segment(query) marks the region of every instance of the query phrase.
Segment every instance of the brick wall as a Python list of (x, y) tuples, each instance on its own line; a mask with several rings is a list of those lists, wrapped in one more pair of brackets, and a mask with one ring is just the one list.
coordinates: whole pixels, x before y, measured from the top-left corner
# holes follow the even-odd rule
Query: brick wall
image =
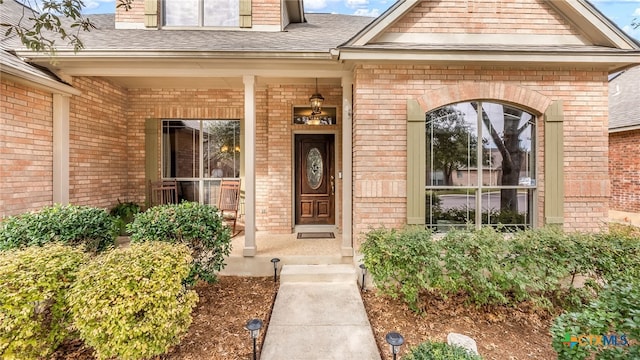
[(121, 201), (135, 200), (129, 196), (129, 165), (128, 144), (129, 120), (125, 116), (127, 94), (125, 90), (103, 79), (101, 78), (74, 78), (73, 86), (82, 92), (82, 95), (72, 97), (70, 104), (70, 154), (69, 199), (72, 204), (109, 208)]
[[(309, 95), (315, 90), (312, 86), (290, 85), (276, 85), (256, 89), (256, 225), (259, 230), (268, 230), (274, 232), (290, 232), (293, 225), (292, 199), (292, 154), (293, 132), (307, 127), (292, 125), (292, 106), (297, 105), (307, 106)], [(145, 189), (144, 176), (144, 123), (146, 118), (157, 119), (244, 119), (244, 94), (242, 90), (225, 90), (129, 89), (128, 94), (129, 106), (126, 117), (129, 124), (129, 184), (133, 201), (144, 202)], [(323, 95), (327, 106), (341, 107), (341, 88), (318, 87)], [(341, 155), (336, 151), (336, 166), (341, 166)], [(342, 141), (339, 133), (336, 137), (336, 145)], [(339, 200), (340, 192), (335, 195)]]
[[(128, 157), (129, 169), (128, 173), (130, 196), (134, 202), (145, 203), (145, 119), (156, 119), (158, 123), (158, 144), (161, 144), (160, 120), (165, 119), (244, 119), (244, 95), (242, 90), (198, 89), (128, 89), (128, 108), (126, 112), (126, 117), (128, 125)], [(159, 162), (157, 167), (158, 171), (157, 175), (160, 179), (161, 157), (159, 146), (157, 156)]]
[[(115, 21), (121, 23), (131, 23), (144, 24), (145, 8), (145, 0), (134, 0), (131, 4), (131, 9), (127, 10), (123, 7), (118, 8), (117, 6), (115, 9)], [(160, 10), (160, 5), (158, 7)]]
[(497, 1), (477, 0), (449, 0), (445, 2), (439, 1), (423, 1), (417, 6), (399, 22), (386, 31), (393, 33), (443, 33), (476, 34), (498, 34), (502, 33), (517, 34), (528, 34), (533, 31), (537, 34), (552, 34), (557, 35), (578, 34), (577, 30), (568, 22), (557, 14), (546, 1), (509, 1), (501, 0)]
[[(268, 184), (268, 194), (265, 202), (257, 204), (257, 213), (261, 226), (268, 226), (269, 230), (276, 232), (291, 232), (294, 215), (292, 211), (294, 190), (292, 177), (293, 157), (293, 132), (309, 132), (309, 126), (292, 124), (292, 110), (294, 105), (307, 106), (309, 97), (315, 90), (314, 86), (296, 85), (274, 85), (267, 88), (268, 113), (266, 120), (266, 134), (257, 134), (258, 139), (264, 136), (267, 140), (268, 168), (266, 174), (261, 173), (257, 174), (258, 179), (264, 179)], [(324, 106), (336, 106), (341, 110), (341, 100), (342, 92), (340, 87), (327, 87), (319, 86), (318, 90), (325, 98)], [(335, 160), (337, 169), (341, 169), (341, 152), (339, 151), (341, 122), (339, 116), (338, 127), (331, 127), (336, 133), (335, 141), (336, 145)], [(340, 211), (338, 206), (336, 212), (336, 222), (339, 226), (340, 218)], [(312, 130), (325, 131), (330, 128), (319, 128)], [(336, 199), (340, 199), (341, 192), (336, 192)], [(258, 152), (266, 150), (262, 147)], [(337, 205), (341, 202), (336, 200)]]
[(52, 184), (53, 174), (53, 139), (52, 98), (51, 94), (10, 81), (3, 78), (0, 82), (0, 183), (0, 218), (38, 209), (52, 204), (53, 196)]
[[(449, 92), (452, 101), (474, 91), (458, 88), (461, 81), (468, 87), (482, 86), (487, 88), (496, 87), (505, 95), (490, 100), (513, 100), (522, 95), (504, 93), (504, 89), (528, 89), (552, 100), (563, 100), (565, 120), (565, 225), (567, 229), (596, 230), (607, 216), (608, 179), (607, 128), (607, 72), (602, 70), (539, 69), (462, 66), (363, 65), (356, 68), (354, 79), (354, 235), (372, 226), (400, 227), (406, 222), (406, 100), (419, 98), (431, 90), (449, 87), (457, 89)], [(538, 188), (538, 222), (542, 221), (544, 202), (544, 159), (543, 118), (538, 118), (538, 178), (541, 182)], [(524, 96), (519, 103), (531, 101)]]
[(281, 21), (281, 0), (252, 0), (252, 21), (253, 25), (279, 25)]
[(629, 212), (640, 212), (640, 159), (638, 155), (640, 152), (640, 130), (632, 130), (634, 131), (618, 132), (609, 134), (609, 172), (611, 180), (611, 209)]

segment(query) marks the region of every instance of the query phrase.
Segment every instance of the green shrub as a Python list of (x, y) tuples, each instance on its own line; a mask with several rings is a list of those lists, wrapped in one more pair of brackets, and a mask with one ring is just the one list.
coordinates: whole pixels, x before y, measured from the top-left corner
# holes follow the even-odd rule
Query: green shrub
[(136, 214), (140, 213), (141, 207), (137, 204), (133, 202), (127, 202), (123, 203), (118, 200), (118, 204), (110, 209), (110, 215), (116, 218), (116, 222), (119, 230), (119, 235), (127, 235), (126, 229), (126, 225), (132, 222)]
[(230, 254), (231, 248), (231, 238), (229, 228), (225, 225), (221, 216), (215, 207), (191, 202), (181, 202), (183, 203), (156, 206), (136, 216), (134, 222), (127, 226), (132, 243), (137, 243), (147, 241), (161, 241), (173, 243), (184, 243), (192, 250), (193, 264), (188, 282), (192, 283), (200, 279), (210, 282), (215, 281), (215, 274), (224, 267), (224, 257)]
[(640, 359), (640, 280), (636, 277), (625, 276), (623, 278), (606, 285), (597, 298), (580, 311), (566, 313), (556, 318), (551, 326), (552, 346), (557, 353), (559, 359), (584, 359), (588, 358), (605, 359)]
[(36, 212), (27, 213), (7, 218), (0, 223), (0, 250), (4, 250), (36, 245), (40, 246), (52, 242), (59, 242), (69, 245), (84, 245), (85, 251), (96, 252), (102, 251), (114, 245), (117, 234), (117, 225), (114, 220), (105, 210), (86, 206), (64, 205), (57, 205), (46, 207)]
[(418, 311), (419, 307), (419, 295), (422, 290), (427, 290), (437, 287), (443, 278), (439, 256), (440, 252), (439, 244), (433, 241), (431, 232), (418, 227), (408, 227), (400, 230), (380, 228), (372, 230), (366, 234), (366, 241), (362, 243), (361, 250), (364, 256), (363, 260), (377, 287), (380, 291), (394, 298), (402, 297), (412, 309)]
[(446, 275), (444, 283), (441, 287), (445, 294), (455, 294), (463, 292), (469, 296), (470, 300), (477, 305), (484, 305), (507, 304), (511, 299), (506, 295), (515, 286), (511, 283), (514, 279), (507, 269), (503, 266), (505, 256), (508, 252), (508, 243), (504, 238), (503, 234), (490, 227), (485, 227), (480, 230), (468, 231), (449, 231), (438, 243), (441, 250), (443, 265), (443, 270)]
[(197, 296), (194, 290), (186, 290), (182, 284), (189, 271), (191, 258), (187, 246), (180, 244), (167, 244), (152, 242), (106, 252), (79, 270), (77, 279), (67, 296), (75, 327), (86, 344), (94, 348), (99, 359), (105, 359), (113, 357), (128, 359), (140, 359), (166, 353), (171, 346), (177, 344), (186, 332), (191, 322), (191, 312), (197, 301)]
[(0, 359), (33, 359), (46, 356), (52, 352), (68, 335), (69, 318), (64, 294), (70, 286), (80, 265), (86, 260), (86, 255), (79, 249), (57, 244), (48, 244), (42, 247), (30, 247), (25, 249), (0, 252)]
[(427, 341), (411, 349), (410, 353), (403, 357), (403, 360), (481, 360), (482, 358), (478, 355), (472, 353), (462, 347), (456, 345), (452, 345), (442, 342), (435, 342)]
[(599, 233), (593, 236), (593, 242), (594, 248), (591, 253), (592, 258), (587, 260), (593, 263), (594, 271), (600, 280), (607, 282), (611, 282), (617, 280), (623, 275), (635, 278), (640, 278), (640, 229), (632, 226), (614, 225), (608, 231)]
[[(555, 303), (570, 308), (577, 308), (592, 300), (602, 284), (612, 281), (626, 272), (638, 278), (640, 271), (640, 238), (633, 233), (617, 230), (597, 234), (565, 233), (553, 227), (514, 232), (507, 235), (500, 230), (487, 227), (477, 230), (462, 230), (450, 231), (438, 240), (434, 240), (431, 231), (416, 227), (401, 230), (375, 229), (368, 232), (361, 247), (364, 257), (364, 262), (378, 288), (384, 293), (395, 298), (400, 297), (415, 311), (423, 310), (420, 301), (421, 296), (432, 294), (444, 297), (460, 294), (467, 295), (467, 300), (477, 306), (494, 305), (504, 305), (513, 306), (524, 301), (529, 301), (541, 308), (548, 309)], [(575, 286), (574, 281), (579, 277), (587, 279), (585, 286)]]

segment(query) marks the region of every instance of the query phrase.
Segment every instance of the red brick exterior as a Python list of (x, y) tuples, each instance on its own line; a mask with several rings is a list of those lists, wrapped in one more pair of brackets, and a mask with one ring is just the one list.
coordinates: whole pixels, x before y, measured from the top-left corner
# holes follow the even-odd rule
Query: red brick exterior
[(126, 100), (126, 90), (99, 78), (76, 78), (73, 83), (74, 87), (82, 91), (82, 95), (72, 97), (70, 105), (70, 126), (69, 184), (70, 188), (69, 199), (70, 203), (80, 205), (89, 205), (106, 208), (110, 208), (118, 202), (132, 200), (129, 195), (129, 175), (128, 170), (130, 166), (128, 146), (128, 120), (125, 116)]
[[(607, 73), (603, 70), (550, 70), (469, 66), (363, 65), (355, 68), (353, 165), (354, 171), (354, 234), (365, 231), (371, 226), (383, 224), (390, 227), (401, 227), (406, 221), (406, 98), (419, 99), (423, 97), (441, 105), (474, 99), (486, 99), (509, 102), (533, 110), (540, 116), (549, 99), (564, 101), (565, 160), (565, 227), (569, 229), (594, 230), (600, 227), (607, 216), (608, 182), (607, 125)], [(542, 225), (544, 204), (544, 117), (538, 118), (538, 224)], [(432, 98), (430, 90), (449, 88), (442, 92), (449, 98), (438, 101)], [(484, 87), (493, 97), (476, 95), (475, 87)], [(531, 90), (522, 94), (505, 92), (505, 88), (514, 92), (523, 89)], [(536, 92), (540, 94), (537, 99), (532, 97)]]
[[(131, 9), (127, 10), (123, 7), (115, 7), (115, 21), (118, 23), (138, 23), (144, 26), (145, 10), (145, 0), (134, 0), (131, 4)], [(116, 0), (116, 5), (118, 3)]]
[(252, 0), (252, 25), (280, 25), (281, 21), (281, 0)]
[(470, 34), (532, 34), (553, 34), (557, 35), (578, 34), (578, 32), (572, 25), (557, 14), (546, 1), (511, 1), (463, 0), (449, 0), (445, 2), (439, 1), (423, 1), (400, 21), (387, 31), (391, 33), (447, 33)]
[[(355, 64), (353, 72), (353, 149), (342, 149), (342, 91), (340, 86), (320, 86), (318, 90), (325, 96), (325, 105), (338, 107), (338, 125), (315, 128), (291, 123), (293, 105), (306, 105), (315, 88), (310, 85), (258, 85), (256, 91), (256, 225), (259, 230), (290, 232), (294, 224), (293, 146), (295, 134), (313, 131), (335, 134), (335, 158), (337, 171), (342, 168), (342, 151), (353, 151), (353, 238), (374, 226), (401, 227), (406, 223), (407, 171), (407, 115), (407, 99), (415, 99), (428, 111), (442, 105), (478, 99), (507, 102), (527, 109), (537, 115), (537, 223), (542, 226), (546, 175), (544, 167), (544, 111), (551, 102), (562, 100), (564, 112), (564, 225), (569, 230), (598, 230), (607, 216), (609, 192), (607, 110), (607, 72), (605, 68), (543, 66), (453, 65), (399, 64)], [(70, 202), (109, 208), (119, 200), (144, 203), (146, 194), (145, 158), (145, 124), (148, 120), (175, 119), (240, 119), (244, 130), (244, 93), (242, 88), (220, 89), (125, 89), (103, 78), (75, 78), (72, 85), (83, 93), (71, 97), (70, 108)], [(0, 165), (3, 186), (0, 195), (0, 215), (10, 215), (50, 204), (52, 200), (52, 95), (3, 79), (0, 98)], [(486, 34), (503, 33), (576, 35), (576, 29), (558, 16), (545, 1), (474, 1), (453, 0), (437, 2), (424, 1), (388, 32), (440, 32)], [(279, 23), (279, 0), (253, 0), (253, 24)], [(613, 184), (614, 191), (637, 191), (637, 162), (627, 156), (628, 167), (611, 169), (624, 180)], [(627, 136), (620, 134), (611, 137), (611, 154), (634, 154)], [(338, 180), (336, 191), (336, 224), (341, 227), (342, 184)], [(138, 16), (142, 0), (136, 2), (132, 17)], [(159, 125), (156, 137), (161, 145)], [(335, 78), (345, 75), (337, 70)], [(119, 10), (118, 21), (124, 21)]]
[(640, 130), (635, 130), (631, 131), (609, 133), (609, 153), (610, 159), (609, 168), (609, 172), (611, 180), (611, 209), (616, 210), (630, 212), (640, 212), (640, 158), (636, 155), (640, 153)]
[(25, 86), (3, 78), (0, 82), (0, 184), (0, 218), (25, 212), (51, 204), (53, 197), (53, 131), (52, 108), (52, 95), (48, 93)]

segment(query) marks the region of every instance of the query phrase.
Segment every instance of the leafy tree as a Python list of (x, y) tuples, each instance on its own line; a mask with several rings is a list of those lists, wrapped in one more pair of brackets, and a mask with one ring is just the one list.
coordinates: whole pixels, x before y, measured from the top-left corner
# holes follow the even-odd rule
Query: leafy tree
[[(96, 27), (89, 19), (81, 13), (85, 5), (82, 0), (23, 0), (19, 1), (24, 5), (20, 18), (15, 22), (0, 23), (0, 27), (5, 28), (5, 38), (14, 34), (19, 37), (23, 45), (34, 51), (48, 53), (54, 56), (56, 47), (56, 40), (60, 39), (72, 46), (76, 52), (82, 50), (84, 46), (79, 36), (82, 31), (90, 31)], [(117, 7), (121, 7), (128, 11), (134, 0), (118, 0)], [(0, 0), (1, 5), (5, 0)]]
[(478, 144), (478, 140), (464, 120), (464, 114), (450, 106), (446, 106), (428, 113), (426, 121), (431, 136), (427, 136), (427, 151), (431, 153), (431, 148), (438, 149), (433, 154), (431, 160), (435, 169), (441, 169), (443, 172), (445, 185), (450, 186), (453, 184), (453, 172), (465, 166), (474, 166), (477, 162), (477, 155), (475, 150)]
[[(499, 151), (502, 157), (502, 164), (501, 183), (503, 186), (518, 185), (520, 173), (526, 153), (520, 146), (520, 137), (522, 133), (530, 127), (530, 123), (526, 122), (521, 125), (524, 111), (511, 107), (503, 106), (502, 116), (503, 132), (499, 133), (484, 108), (478, 110), (478, 102), (472, 102), (471, 104), (476, 111), (482, 111), (482, 120), (492, 139)], [(518, 211), (517, 189), (502, 189), (501, 192), (500, 202), (502, 211)]]

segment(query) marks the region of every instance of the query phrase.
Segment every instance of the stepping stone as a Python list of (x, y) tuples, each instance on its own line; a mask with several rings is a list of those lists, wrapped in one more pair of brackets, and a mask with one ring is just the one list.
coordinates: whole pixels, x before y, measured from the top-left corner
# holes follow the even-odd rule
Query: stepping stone
[(447, 336), (447, 341), (449, 345), (456, 345), (466, 349), (470, 352), (474, 354), (479, 355), (477, 348), (477, 345), (474, 339), (465, 335), (456, 333), (449, 333)]

